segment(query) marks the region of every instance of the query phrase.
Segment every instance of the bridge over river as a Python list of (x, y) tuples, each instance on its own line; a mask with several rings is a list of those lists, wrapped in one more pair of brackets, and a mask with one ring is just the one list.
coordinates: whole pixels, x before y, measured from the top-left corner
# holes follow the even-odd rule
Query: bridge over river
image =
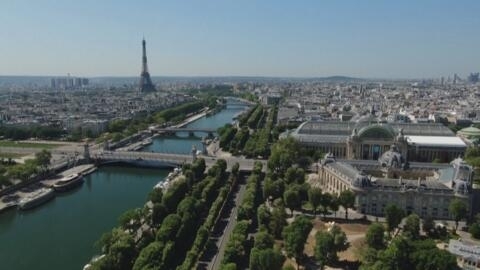
[[(126, 163), (139, 166), (158, 167), (178, 167), (185, 163), (191, 163), (193, 160), (193, 156), (184, 154), (173, 154), (150, 152), (113, 151), (103, 151), (91, 155), (99, 164), (118, 163)], [(240, 166), (240, 170), (247, 171), (252, 170), (256, 160), (238, 157), (222, 157), (227, 163), (227, 167), (229, 168), (238, 162)], [(199, 158), (204, 158), (207, 167), (211, 167), (220, 158), (208, 156), (199, 156)], [(263, 164), (264, 170), (266, 165), (266, 160), (258, 160)]]
[(192, 128), (180, 127), (172, 128), (174, 127), (171, 127), (167, 128), (154, 128), (151, 130), (158, 132), (199, 132), (210, 133), (214, 133), (218, 130), (214, 129), (204, 128)]

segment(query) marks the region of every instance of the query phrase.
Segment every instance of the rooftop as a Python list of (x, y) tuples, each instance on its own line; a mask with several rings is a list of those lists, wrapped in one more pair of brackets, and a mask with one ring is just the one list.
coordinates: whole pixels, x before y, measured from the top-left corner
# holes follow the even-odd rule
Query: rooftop
[(420, 146), (443, 147), (466, 147), (467, 145), (459, 137), (451, 136), (416, 136), (406, 135), (407, 142), (410, 144), (414, 144)]
[(359, 132), (369, 126), (381, 126), (394, 132), (398, 133), (401, 129), (405, 135), (416, 136), (455, 136), (455, 134), (447, 127), (439, 123), (378, 123), (362, 122), (354, 123), (356, 122), (326, 121), (307, 121), (298, 127), (297, 132), (299, 134), (324, 135), (351, 135), (354, 128)]
[(448, 247), (448, 251), (453, 254), (457, 256), (460, 256), (464, 258), (468, 258), (473, 261), (480, 261), (480, 246), (476, 245), (470, 244), (465, 243), (458, 240), (451, 239), (449, 242)]

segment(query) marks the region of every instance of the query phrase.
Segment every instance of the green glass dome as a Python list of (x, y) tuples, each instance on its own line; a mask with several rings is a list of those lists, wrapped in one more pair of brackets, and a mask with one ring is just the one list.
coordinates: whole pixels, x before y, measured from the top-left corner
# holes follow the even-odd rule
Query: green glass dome
[(463, 136), (469, 138), (469, 139), (480, 138), (480, 129), (473, 126), (469, 126), (471, 127), (464, 128), (459, 131), (458, 130), (458, 134)]
[(374, 125), (369, 125), (362, 128), (360, 130), (358, 134), (359, 138), (364, 139), (368, 138), (377, 139), (392, 139), (395, 137), (395, 133), (393, 129), (390, 125), (386, 124), (372, 124)]

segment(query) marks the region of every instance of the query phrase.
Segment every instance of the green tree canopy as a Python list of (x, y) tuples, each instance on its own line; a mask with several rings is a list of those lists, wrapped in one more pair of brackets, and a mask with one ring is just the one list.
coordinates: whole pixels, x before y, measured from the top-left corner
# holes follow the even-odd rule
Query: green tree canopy
[(457, 230), (459, 221), (463, 219), (467, 216), (467, 205), (463, 201), (456, 198), (450, 202), (449, 208), (448, 208), (450, 213), (455, 221), (455, 230)]
[(379, 252), (377, 254), (371, 253), (369, 257), (375, 257), (363, 262), (361, 269), (364, 270), (394, 270), (405, 269), (428, 270), (454, 270), (458, 268), (455, 256), (451, 254), (447, 251), (438, 249), (432, 240), (421, 240), (413, 241), (405, 237), (400, 236), (394, 238), (386, 249)]
[(314, 250), (315, 260), (316, 258), (322, 269), (326, 265), (331, 263), (337, 260), (337, 255), (334, 249), (334, 236), (329, 233), (325, 231), (318, 231), (315, 237), (316, 242)]
[(278, 239), (281, 238), (283, 229), (286, 224), (286, 219), (287, 217), (285, 209), (282, 203), (281, 205), (277, 205), (273, 208), (270, 220), (269, 226), (269, 230), (274, 236), (274, 237)]
[(38, 165), (43, 170), (41, 171), (45, 172), (48, 170), (48, 166), (51, 164), (51, 160), (52, 156), (51, 152), (45, 149), (42, 149), (42, 151), (35, 153), (35, 159)]
[(283, 233), (286, 254), (289, 257), (295, 258), (299, 265), (299, 258), (303, 255), (304, 245), (307, 239), (308, 235), (311, 230), (313, 226), (311, 222), (306, 216), (301, 215), (296, 217), (294, 221), (291, 224), (284, 228)]
[(388, 231), (391, 232), (396, 228), (397, 228), (400, 223), (404, 217), (405, 215), (403, 210), (398, 207), (394, 204), (388, 204), (385, 208), (385, 219), (386, 217)]
[(406, 217), (404, 228), (403, 226), (404, 233), (403, 231), (403, 233), (408, 237), (413, 240), (419, 239), (420, 235), (420, 219), (417, 214), (412, 214)]
[(260, 249), (255, 247), (251, 250), (250, 257), (250, 268), (248, 269), (255, 270), (278, 270), (282, 269), (282, 266), (284, 261), (284, 257), (280, 251), (271, 248), (265, 249)]
[(345, 209), (345, 219), (348, 219), (348, 210), (349, 208), (353, 208), (355, 203), (355, 195), (352, 191), (348, 190), (344, 190), (339, 194), (338, 201), (341, 206)]
[(289, 137), (289, 138), (279, 140), (272, 146), (271, 153), (268, 163), (268, 168), (274, 173), (280, 175), (284, 175), (288, 168), (297, 163), (300, 153), (300, 148), (297, 142), (293, 138)]
[(322, 211), (321, 211), (325, 218), (326, 214), (328, 214), (328, 210), (331, 204), (333, 197), (330, 193), (323, 193), (321, 197), (320, 198), (320, 204), (322, 207)]
[(160, 242), (154, 241), (144, 248), (140, 253), (135, 262), (133, 266), (133, 270), (154, 269), (159, 266), (162, 262), (162, 255), (164, 247), (164, 243)]
[(265, 249), (272, 248), (274, 243), (274, 240), (272, 236), (267, 232), (263, 231), (264, 232), (258, 232), (255, 236), (255, 238), (254, 247), (260, 249)]
[(290, 210), (292, 215), (293, 215), (293, 210), (300, 208), (301, 204), (300, 196), (298, 190), (291, 188), (287, 190), (286, 190), (284, 194), (284, 201), (286, 205)]
[(369, 226), (367, 231), (366, 234), (366, 241), (369, 247), (379, 250), (385, 248), (385, 241), (384, 236), (385, 230), (383, 225), (379, 223), (374, 223)]
[(311, 187), (308, 192), (308, 196), (309, 202), (312, 207), (314, 211), (314, 215), (316, 215), (316, 212), (321, 202), (322, 196), (322, 191), (320, 188), (312, 187)]

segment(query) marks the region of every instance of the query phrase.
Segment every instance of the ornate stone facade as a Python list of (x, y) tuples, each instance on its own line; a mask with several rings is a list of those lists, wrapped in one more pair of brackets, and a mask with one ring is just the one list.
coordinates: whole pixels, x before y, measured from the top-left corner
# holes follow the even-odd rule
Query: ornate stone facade
[(344, 190), (351, 190), (355, 195), (355, 208), (358, 212), (370, 215), (382, 216), (386, 205), (393, 203), (405, 210), (406, 214), (415, 213), (422, 217), (429, 216), (438, 219), (451, 219), (448, 209), (451, 200), (457, 198), (464, 201), (471, 210), (473, 169), (461, 159), (456, 159), (449, 164), (414, 164), (409, 167), (404, 165), (408, 164), (394, 146), (389, 151), (385, 152), (379, 160), (381, 162), (369, 161), (337, 161), (332, 154), (326, 155), (319, 167), (319, 186), (323, 191), (338, 194)]

